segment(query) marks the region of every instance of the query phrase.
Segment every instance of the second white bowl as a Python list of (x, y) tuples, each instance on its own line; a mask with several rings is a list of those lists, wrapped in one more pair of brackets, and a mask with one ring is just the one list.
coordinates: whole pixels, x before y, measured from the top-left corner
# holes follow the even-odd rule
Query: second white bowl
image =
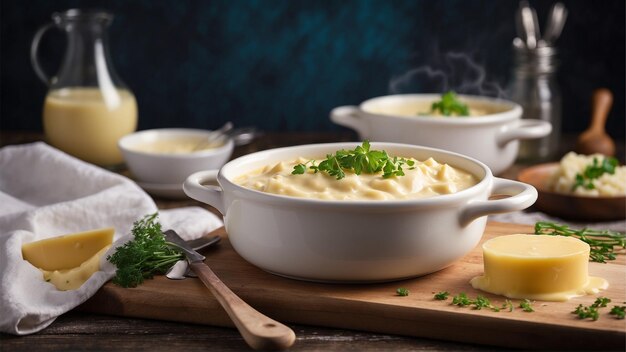
[(232, 153), (234, 146), (233, 142), (230, 138), (222, 145), (215, 148), (184, 153), (145, 152), (143, 146), (161, 141), (189, 138), (194, 140), (198, 140), (209, 134), (210, 130), (171, 128), (139, 131), (121, 138), (118, 145), (121, 150), (127, 165), (134, 177), (141, 182), (156, 184), (182, 184), (187, 177), (196, 171), (211, 169), (218, 169), (228, 161)]
[[(473, 157), (487, 164), (494, 174), (499, 174), (513, 164), (518, 154), (519, 140), (546, 137), (553, 128), (549, 122), (530, 119), (521, 119), (522, 109), (518, 104), (505, 100), (485, 97), (460, 95), (459, 98), (468, 104), (470, 108), (476, 107), (488, 111), (484, 116), (450, 117), (419, 115), (419, 111), (428, 111), (431, 103), (440, 99), (440, 95), (430, 94), (407, 94), (386, 96), (370, 99), (357, 106), (344, 106), (333, 109), (329, 118), (337, 124), (354, 129), (361, 139), (367, 139), (371, 141), (405, 143), (444, 149)], [(408, 116), (407, 111), (412, 111), (414, 116)]]

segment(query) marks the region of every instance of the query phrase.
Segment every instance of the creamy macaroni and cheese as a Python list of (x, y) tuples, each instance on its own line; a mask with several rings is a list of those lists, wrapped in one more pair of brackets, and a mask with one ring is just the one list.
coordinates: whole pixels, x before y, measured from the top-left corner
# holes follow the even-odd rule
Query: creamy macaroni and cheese
[(383, 178), (382, 173), (357, 175), (346, 169), (344, 178), (338, 180), (334, 177), (322, 172), (314, 173), (311, 169), (301, 176), (292, 174), (295, 165), (306, 163), (309, 159), (301, 159), (270, 165), (239, 177), (233, 181), (244, 187), (268, 193), (305, 198), (328, 200), (393, 200), (425, 198), (440, 195), (455, 193), (470, 187), (478, 183), (478, 179), (473, 175), (463, 170), (455, 168), (447, 164), (441, 164), (431, 158), (424, 161), (418, 161), (414, 159), (415, 163), (412, 167), (404, 165), (405, 176), (398, 176)]
[(626, 166), (616, 166), (614, 174), (605, 173), (598, 178), (592, 180), (594, 188), (590, 189), (583, 187), (577, 187), (573, 189), (576, 182), (576, 174), (582, 175), (587, 167), (592, 164), (595, 157), (600, 165), (606, 156), (597, 154), (586, 156), (570, 152), (561, 159), (558, 169), (551, 177), (548, 182), (548, 189), (557, 192), (588, 196), (619, 196), (626, 195)]
[[(389, 115), (405, 117), (428, 116), (445, 117), (439, 110), (431, 111), (432, 102), (425, 102), (408, 102), (401, 104), (372, 106), (367, 108), (368, 112), (384, 115)], [(490, 114), (496, 112), (488, 109), (487, 106), (483, 106), (478, 104), (468, 105), (469, 116), (481, 116)], [(454, 113), (450, 116), (458, 116), (458, 114)]]

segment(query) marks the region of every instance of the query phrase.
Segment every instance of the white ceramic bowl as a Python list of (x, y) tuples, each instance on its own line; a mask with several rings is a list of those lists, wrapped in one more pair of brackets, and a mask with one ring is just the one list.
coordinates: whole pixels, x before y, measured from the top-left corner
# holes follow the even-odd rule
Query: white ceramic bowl
[[(295, 159), (300, 156), (307, 158), (317, 158), (340, 149), (354, 149), (356, 143), (333, 143), (290, 147), (263, 151), (243, 156), (231, 161), (219, 170), (202, 171), (191, 175), (183, 185), (184, 192), (192, 198), (217, 208), (224, 216), (226, 229), (233, 247), (244, 259), (265, 270), (279, 275), (306, 280), (330, 282), (371, 282), (395, 280), (427, 274), (444, 268), (465, 255), (477, 245), (484, 231), (488, 214), (522, 210), (533, 204), (538, 196), (532, 185), (493, 177), (488, 167), (477, 160), (451, 152), (406, 144), (372, 143), (372, 148), (385, 150), (391, 155), (417, 158), (423, 160), (429, 157), (463, 169), (477, 176), (480, 181), (476, 185), (457, 193), (422, 199), (391, 201), (329, 201), (282, 196), (248, 189), (233, 183), (234, 178), (270, 164)], [(494, 193), (512, 195), (499, 200), (487, 200)]]
[(126, 163), (133, 176), (140, 182), (154, 184), (181, 185), (188, 176), (197, 171), (211, 169), (218, 169), (228, 161), (233, 151), (233, 141), (229, 138), (226, 143), (220, 147), (188, 153), (179, 154), (146, 152), (138, 150), (138, 146), (161, 140), (168, 140), (187, 137), (196, 138), (207, 135), (211, 131), (196, 129), (165, 128), (140, 131), (126, 136), (119, 140), (118, 145), (121, 150)]
[[(418, 115), (420, 111), (428, 111), (431, 103), (440, 99), (441, 95), (429, 94), (408, 94), (378, 97), (368, 100), (357, 106), (344, 106), (333, 109), (329, 118), (337, 124), (356, 130), (360, 138), (372, 141), (404, 143), (434, 147), (456, 152), (476, 158), (489, 166), (494, 174), (499, 174), (513, 164), (518, 153), (520, 139), (540, 138), (550, 134), (552, 127), (549, 122), (530, 119), (521, 119), (522, 109), (518, 104), (506, 100), (484, 97), (459, 95), (458, 97), (470, 106), (490, 110), (489, 114), (481, 116), (461, 117), (449, 117)], [(415, 116), (401, 116), (398, 111), (415, 111)]]

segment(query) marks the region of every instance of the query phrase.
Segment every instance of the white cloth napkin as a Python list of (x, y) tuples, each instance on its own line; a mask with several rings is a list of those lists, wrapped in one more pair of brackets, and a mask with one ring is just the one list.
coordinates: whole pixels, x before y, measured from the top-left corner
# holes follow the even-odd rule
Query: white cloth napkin
[[(81, 161), (43, 143), (39, 142), (31, 144), (5, 147), (0, 149), (0, 332), (22, 335), (40, 331), (49, 325), (60, 315), (81, 304), (93, 295), (100, 287), (114, 276), (115, 267), (106, 260), (106, 256), (114, 251), (116, 247), (130, 238), (130, 230), (134, 222), (146, 215), (158, 210), (151, 198), (133, 182), (127, 178)], [(115, 227), (114, 244), (101, 261), (101, 269), (77, 290), (59, 291), (51, 284), (44, 281), (40, 271), (22, 258), (21, 246), (25, 243), (70, 233), (84, 231), (105, 227)], [(159, 221), (164, 229), (173, 228), (185, 239), (198, 238), (222, 225), (221, 219), (204, 209), (197, 207), (159, 211)]]

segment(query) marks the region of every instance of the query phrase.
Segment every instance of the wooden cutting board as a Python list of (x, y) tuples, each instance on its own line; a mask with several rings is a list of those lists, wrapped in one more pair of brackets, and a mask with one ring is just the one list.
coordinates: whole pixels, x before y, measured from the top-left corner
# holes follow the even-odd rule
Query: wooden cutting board
[[(490, 299), (495, 306), (501, 306), (506, 298), (474, 290), (468, 282), (473, 277), (483, 273), (482, 251), (480, 246), (451, 267), (423, 277), (390, 283), (349, 285), (313, 283), (284, 278), (267, 273), (249, 264), (233, 250), (223, 229), (217, 232), (225, 239), (218, 245), (202, 252), (207, 256), (206, 262), (233, 291), (255, 308), (273, 318), (285, 323), (294, 323), (395, 334), (518, 348), (624, 349), (626, 342), (626, 320), (618, 320), (608, 314), (612, 305), (626, 305), (626, 261), (622, 254), (617, 261), (607, 264), (589, 263), (590, 275), (603, 277), (610, 282), (610, 288), (599, 295), (612, 298), (609, 307), (601, 309), (600, 319), (596, 321), (578, 319), (572, 312), (579, 304), (591, 305), (597, 296), (578, 297), (567, 302), (534, 302), (535, 312), (528, 313), (516, 308), (513, 312), (505, 311), (476, 310), (451, 305), (451, 297), (445, 301), (433, 300), (434, 293), (446, 290), (453, 295), (463, 292), (473, 298), (480, 294)], [(216, 300), (197, 278), (176, 281), (160, 276), (136, 288), (126, 289), (108, 283), (79, 309), (86, 311), (131, 317), (138, 317), (232, 327), (230, 320)], [(488, 222), (483, 241), (498, 235), (517, 233), (533, 233), (531, 226)], [(402, 297), (395, 294), (398, 287), (408, 288), (410, 295)]]

